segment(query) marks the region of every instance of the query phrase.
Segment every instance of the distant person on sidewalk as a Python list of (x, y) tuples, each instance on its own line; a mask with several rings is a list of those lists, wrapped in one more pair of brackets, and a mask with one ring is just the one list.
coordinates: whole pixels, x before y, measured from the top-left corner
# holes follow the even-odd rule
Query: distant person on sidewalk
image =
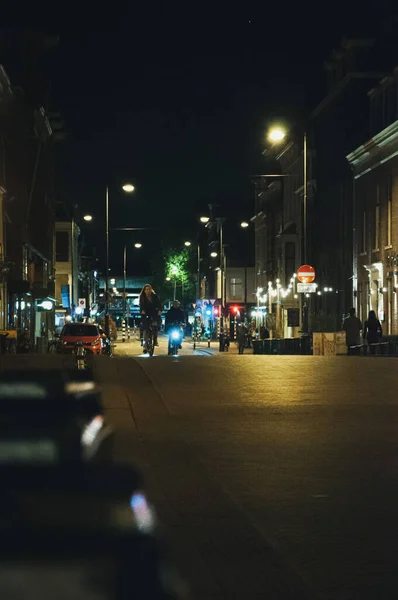
[(368, 345), (369, 345), (371, 354), (375, 354), (377, 345), (381, 340), (383, 332), (382, 331), (382, 327), (380, 321), (377, 319), (375, 311), (371, 310), (369, 313), (367, 322), (365, 320), (363, 335), (363, 339), (367, 341)]
[(146, 341), (148, 326), (151, 319), (154, 324), (153, 328), (154, 332), (154, 345), (158, 347), (158, 329), (162, 311), (161, 303), (159, 297), (155, 292), (150, 284), (146, 284), (140, 294), (140, 310), (142, 317), (144, 348), (144, 353), (146, 353), (145, 345)]
[(268, 329), (267, 330), (266, 326), (262, 325), (260, 328), (260, 339), (263, 340), (268, 339), (270, 336)]
[(239, 354), (243, 354), (247, 343), (247, 339), (248, 331), (246, 327), (242, 322), (238, 327), (237, 330), (237, 338), (238, 348)]
[(347, 355), (356, 355), (360, 353), (362, 324), (359, 318), (355, 314), (355, 308), (351, 308), (349, 311), (349, 315), (344, 321), (343, 325), (343, 329), (346, 333)]

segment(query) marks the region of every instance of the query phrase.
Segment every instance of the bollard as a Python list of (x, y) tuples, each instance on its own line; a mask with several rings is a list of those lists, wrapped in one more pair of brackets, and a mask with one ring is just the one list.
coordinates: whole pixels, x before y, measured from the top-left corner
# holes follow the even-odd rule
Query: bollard
[(219, 338), (219, 352), (224, 352), (225, 348), (225, 341), (224, 334), (220, 333)]
[(125, 319), (123, 319), (122, 322), (122, 342), (125, 342), (125, 325), (126, 327)]

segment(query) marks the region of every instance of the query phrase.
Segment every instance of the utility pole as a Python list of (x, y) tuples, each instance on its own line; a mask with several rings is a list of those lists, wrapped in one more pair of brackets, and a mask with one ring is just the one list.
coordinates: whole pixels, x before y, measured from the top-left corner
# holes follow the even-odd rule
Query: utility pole
[[(303, 227), (302, 236), (303, 264), (307, 265), (307, 135), (304, 131), (303, 144)], [(308, 333), (308, 305), (309, 303), (304, 296), (300, 295), (302, 299), (302, 334), (307, 335)]]
[(108, 186), (106, 186), (105, 203), (105, 210), (106, 242), (106, 264), (105, 287), (105, 333), (109, 339), (110, 328), (109, 330), (109, 191)]
[(124, 249), (124, 264), (123, 271), (124, 279), (123, 308), (123, 314), (125, 320), (126, 318), (126, 288), (127, 268), (127, 248), (125, 244)]

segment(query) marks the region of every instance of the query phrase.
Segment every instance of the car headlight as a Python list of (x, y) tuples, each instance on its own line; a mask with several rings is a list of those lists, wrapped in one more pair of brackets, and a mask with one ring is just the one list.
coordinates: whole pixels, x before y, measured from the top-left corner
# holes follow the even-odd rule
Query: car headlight
[(97, 338), (97, 339), (91, 342), (90, 344), (91, 346), (95, 346), (99, 344), (100, 342), (99, 338)]

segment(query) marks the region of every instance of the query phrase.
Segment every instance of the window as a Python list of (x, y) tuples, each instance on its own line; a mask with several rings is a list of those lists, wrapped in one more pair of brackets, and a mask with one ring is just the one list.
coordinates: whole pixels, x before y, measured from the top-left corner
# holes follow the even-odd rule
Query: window
[(56, 234), (56, 262), (69, 262), (69, 232), (59, 231)]
[(243, 298), (242, 289), (242, 279), (235, 278), (231, 278), (230, 280), (230, 284), (231, 298), (234, 299), (241, 299)]
[(387, 245), (389, 248), (392, 244), (392, 174), (390, 173), (387, 178)]

